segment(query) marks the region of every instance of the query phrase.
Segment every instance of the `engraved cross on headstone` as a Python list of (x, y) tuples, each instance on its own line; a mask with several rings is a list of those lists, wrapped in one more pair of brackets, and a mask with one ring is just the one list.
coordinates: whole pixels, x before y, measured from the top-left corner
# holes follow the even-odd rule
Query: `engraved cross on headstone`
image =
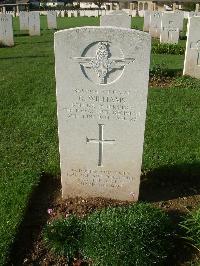
[(86, 137), (86, 143), (94, 143), (99, 144), (99, 153), (98, 166), (102, 166), (103, 164), (103, 145), (106, 144), (114, 144), (115, 140), (108, 140), (104, 139), (103, 132), (104, 134), (103, 130), (104, 124), (98, 124), (99, 128), (99, 139), (88, 139), (90, 138)]
[(197, 65), (200, 66), (200, 40), (199, 39), (196, 43), (194, 42), (193, 41), (190, 45), (190, 48), (196, 50), (197, 52)]

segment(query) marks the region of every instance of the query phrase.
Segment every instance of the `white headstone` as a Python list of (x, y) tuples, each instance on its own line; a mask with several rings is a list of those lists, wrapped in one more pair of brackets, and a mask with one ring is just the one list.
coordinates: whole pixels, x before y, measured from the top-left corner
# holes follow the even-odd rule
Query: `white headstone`
[(65, 12), (66, 14), (65, 10), (61, 10), (61, 17), (65, 17)]
[(143, 31), (148, 32), (149, 32), (150, 22), (150, 14), (151, 12), (147, 10), (145, 10), (144, 13), (144, 20)]
[(153, 11), (152, 13), (151, 11), (150, 18), (150, 23), (149, 32), (152, 37), (156, 38), (160, 38), (161, 24), (161, 16), (162, 16), (161, 12)]
[(12, 19), (12, 15), (8, 14), (0, 14), (0, 47), (1, 45), (1, 44), (7, 46), (13, 46), (14, 44), (13, 34)]
[(100, 18), (100, 26), (112, 26), (124, 28), (131, 28), (131, 17), (126, 14), (118, 13), (117, 14), (111, 13), (113, 14), (102, 16)]
[(29, 12), (29, 35), (32, 36), (39, 36), (40, 34), (40, 17), (39, 12), (35, 11), (31, 11), (33, 12)]
[(138, 197), (140, 180), (144, 134), (148, 86), (151, 42), (149, 34), (139, 31), (114, 27), (82, 27), (55, 32), (55, 51), (56, 77), (59, 143), (61, 167), (62, 193), (64, 198), (80, 196), (85, 197), (102, 197), (123, 200), (136, 201)]
[(161, 25), (160, 42), (162, 43), (166, 43), (177, 44), (179, 39), (179, 30), (178, 26), (180, 25), (178, 16), (177, 16), (173, 13), (164, 13), (162, 14)]
[(106, 15), (106, 10), (104, 10), (106, 9), (102, 10), (102, 15), (101, 13), (102, 16)]
[(184, 12), (182, 11), (175, 11), (174, 14), (176, 16), (176, 20), (178, 24), (179, 31), (183, 31), (184, 19)]
[(48, 29), (57, 29), (57, 20), (56, 11), (48, 11), (47, 14), (47, 19)]
[(27, 12), (20, 12), (19, 15), (20, 26), (20, 30), (28, 30), (29, 28), (29, 13)]
[(184, 18), (187, 19), (189, 18), (189, 12), (188, 11), (184, 11)]
[(85, 16), (85, 10), (80, 10), (80, 16), (83, 17)]
[(183, 74), (185, 75), (189, 75), (193, 77), (200, 78), (200, 17), (191, 17), (190, 19), (189, 17), (188, 32), (188, 36), (186, 46), (186, 50), (185, 57)]
[(137, 13), (137, 11), (135, 10), (130, 10), (130, 14), (132, 17), (136, 17)]
[(144, 17), (144, 10), (141, 10), (139, 11), (138, 12), (139, 17)]

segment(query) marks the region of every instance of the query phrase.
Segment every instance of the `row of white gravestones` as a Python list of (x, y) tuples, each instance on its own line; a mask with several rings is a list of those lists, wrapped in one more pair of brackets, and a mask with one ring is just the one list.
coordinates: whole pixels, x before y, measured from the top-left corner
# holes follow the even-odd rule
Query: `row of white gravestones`
[(62, 193), (64, 198), (81, 196), (86, 197), (101, 197), (133, 201), (138, 200), (142, 158), (148, 86), (151, 43), (151, 39), (149, 34), (135, 30), (112, 27), (84, 27), (55, 32), (55, 52), (57, 100), (57, 105), (60, 159), (61, 165)]
[(114, 11), (109, 15), (101, 16), (100, 19), (100, 26), (114, 26), (124, 28), (131, 28), (131, 16), (129, 16), (126, 12), (120, 11)]
[(196, 16), (189, 18), (188, 27), (188, 34), (187, 38), (186, 47), (185, 57), (183, 74), (185, 75), (189, 75), (193, 77), (200, 78), (200, 17), (194, 17)]
[(143, 30), (148, 32), (149, 30), (150, 35), (155, 38), (160, 38), (160, 42), (167, 43), (178, 43), (179, 36), (179, 32), (183, 30), (183, 24), (184, 16), (183, 12), (164, 12), (166, 13), (158, 12), (154, 11), (154, 12), (149, 11), (145, 11), (144, 16), (144, 25)]
[[(19, 16), (20, 26), (20, 30), (29, 30), (30, 37), (31, 36), (41, 35), (40, 34), (40, 16), (39, 12), (35, 11), (31, 12), (20, 12)], [(47, 21), (48, 29), (57, 29), (57, 20), (56, 11), (47, 11)]]
[(8, 14), (0, 14), (0, 47), (1, 45), (6, 46), (13, 46), (14, 44), (13, 31), (12, 20), (12, 16)]
[[(85, 16), (90, 17), (95, 17), (107, 15), (109, 15), (114, 11), (102, 10), (62, 10), (57, 12), (57, 16), (64, 17), (81, 17)], [(136, 15), (136, 10), (123, 9), (129, 15), (133, 17), (137, 16)], [(46, 14), (46, 11), (45, 13), (42, 14)]]

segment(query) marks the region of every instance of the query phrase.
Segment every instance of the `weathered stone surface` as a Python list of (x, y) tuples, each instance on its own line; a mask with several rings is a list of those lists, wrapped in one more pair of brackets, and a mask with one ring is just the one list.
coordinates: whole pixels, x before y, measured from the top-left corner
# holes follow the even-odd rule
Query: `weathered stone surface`
[(147, 100), (150, 54), (150, 38), (149, 34), (134, 30), (111, 27), (82, 27), (55, 32), (55, 54), (57, 99), (59, 143), (61, 167), (62, 193), (64, 198), (80, 196), (87, 197), (101, 197), (133, 201), (138, 200), (141, 169)]
[(189, 75), (193, 77), (200, 78), (200, 17), (191, 17), (190, 19), (189, 17), (188, 28), (188, 36), (186, 46), (186, 50), (185, 57), (183, 74), (185, 75)]
[(39, 36), (40, 34), (40, 17), (39, 12), (35, 11), (31, 11), (33, 12), (29, 12), (29, 35), (32, 36)]
[(179, 10), (177, 11), (174, 12), (174, 13), (176, 17), (176, 20), (178, 25), (177, 25), (179, 29), (179, 31), (182, 31), (183, 30), (184, 18), (184, 12)]
[(149, 32), (150, 22), (150, 14), (151, 12), (147, 10), (145, 11), (144, 12), (144, 20), (143, 31), (148, 32)]
[(0, 44), (7, 46), (13, 46), (14, 44), (13, 33), (12, 20), (12, 16), (9, 14), (0, 14)]
[(117, 11), (117, 14), (113, 13), (109, 15), (105, 15), (100, 17), (100, 26), (112, 26), (124, 28), (131, 28), (131, 17), (126, 14), (123, 12)]
[(57, 29), (57, 20), (56, 11), (48, 11), (47, 14), (47, 19), (48, 29)]
[(160, 12), (154, 11), (150, 13), (150, 23), (149, 32), (152, 37), (156, 38), (160, 38), (161, 26), (161, 19), (162, 13)]
[(163, 13), (162, 16), (161, 23), (161, 27), (160, 42), (163, 43), (168, 43), (177, 44), (179, 39), (179, 27), (178, 29), (179, 24), (179, 20), (178, 16), (177, 16), (173, 13)]
[(20, 30), (29, 30), (29, 13), (27, 12), (20, 12), (19, 15), (20, 26)]

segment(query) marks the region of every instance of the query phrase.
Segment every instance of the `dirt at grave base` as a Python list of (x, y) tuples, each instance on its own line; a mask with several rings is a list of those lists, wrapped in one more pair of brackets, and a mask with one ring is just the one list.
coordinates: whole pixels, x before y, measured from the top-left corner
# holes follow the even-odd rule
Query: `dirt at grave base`
[[(53, 213), (49, 214), (48, 221), (61, 217), (65, 217), (73, 213), (79, 216), (83, 216), (97, 209), (110, 206), (116, 206), (123, 205), (129, 203), (96, 198), (97, 199), (85, 199), (79, 198), (62, 201), (59, 197), (56, 202), (50, 206)], [(40, 232), (37, 238), (34, 242), (32, 249), (24, 256), (23, 261), (21, 265), (59, 265), (61, 266), (68, 265), (65, 258), (56, 256), (48, 251), (45, 246), (42, 240), (41, 234)], [(162, 208), (168, 211), (169, 213), (175, 211), (186, 212), (188, 207), (197, 206), (195, 205), (200, 203), (200, 195), (189, 197), (185, 197), (177, 199), (161, 202), (154, 203), (154, 205)], [(191, 251), (189, 247), (184, 246), (180, 247), (180, 245), (172, 258), (170, 258), (170, 265), (192, 265), (188, 262), (183, 262), (191, 259), (190, 255)], [(79, 259), (75, 259), (73, 265), (73, 266), (77, 266), (90, 265)], [(195, 254), (192, 256), (196, 256)]]
[[(30, 207), (26, 216), (20, 232), (20, 237), (17, 242), (16, 242), (11, 254), (11, 261), (8, 265), (41, 265), (48, 266), (50, 265), (69, 266), (64, 257), (58, 257), (47, 250), (42, 240), (41, 233), (44, 224), (60, 217), (66, 217), (72, 213), (79, 216), (83, 216), (94, 211), (95, 210), (110, 206), (118, 206), (128, 204), (127, 202), (123, 202), (112, 200), (98, 198), (92, 199), (86, 199), (80, 198), (65, 200), (61, 200), (60, 184), (56, 187), (54, 183), (52, 196), (44, 198), (42, 197), (36, 200), (33, 198), (30, 203)], [(200, 195), (197, 194), (192, 196), (180, 197), (173, 199), (162, 201), (152, 202), (152, 204), (163, 209), (173, 216), (172, 218), (177, 221), (182, 214), (200, 205)], [(169, 260), (167, 265), (187, 266), (191, 265), (189, 261), (194, 260), (197, 256), (192, 249), (178, 242), (175, 252)], [(87, 265), (83, 260), (79, 259), (74, 261), (73, 266), (80, 266)], [(46, 195), (48, 188), (45, 188), (42, 193)]]

